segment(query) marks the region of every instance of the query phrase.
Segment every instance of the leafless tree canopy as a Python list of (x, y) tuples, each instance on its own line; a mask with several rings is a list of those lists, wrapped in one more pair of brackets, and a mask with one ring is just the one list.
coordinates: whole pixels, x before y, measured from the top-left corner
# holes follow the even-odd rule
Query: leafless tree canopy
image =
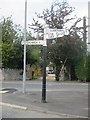
[[(58, 1), (54, 2), (56, 3), (53, 3), (49, 9), (48, 8), (43, 10), (42, 15), (38, 13), (34, 13), (38, 16), (36, 17), (44, 20), (46, 24), (48, 24), (50, 28), (55, 28), (60, 29), (64, 28), (64, 26), (72, 20), (75, 20), (75, 16), (71, 17), (71, 15), (75, 9), (72, 7), (70, 7), (68, 3), (63, 1), (62, 3)], [(30, 28), (34, 30), (34, 32), (38, 32), (43, 33), (43, 25), (40, 23), (39, 22), (38, 18), (37, 20), (33, 18), (33, 22), (31, 26), (30, 24)], [(78, 22), (82, 21), (81, 20), (79, 17), (74, 24), (69, 27), (69, 32), (72, 33), (73, 29), (76, 30), (81, 30), (77, 28), (77, 29), (75, 28)]]

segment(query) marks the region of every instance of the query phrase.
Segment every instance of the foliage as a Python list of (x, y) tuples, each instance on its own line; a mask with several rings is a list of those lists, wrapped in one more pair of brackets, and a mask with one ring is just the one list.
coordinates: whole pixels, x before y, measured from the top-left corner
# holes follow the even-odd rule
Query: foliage
[(80, 62), (79, 60), (76, 66), (76, 69), (75, 69), (77, 77), (79, 81), (84, 81), (85, 82), (87, 78), (87, 74), (88, 66), (87, 59), (88, 61), (87, 55), (86, 57), (82, 57), (80, 60)]
[(85, 81), (90, 82), (90, 55), (88, 52), (88, 55), (86, 57), (84, 56), (81, 58), (76, 67), (76, 69), (75, 69), (78, 80), (80, 81), (87, 82)]
[[(2, 22), (1, 20), (2, 30), (2, 39), (0, 49), (2, 53), (2, 67), (7, 68), (23, 68), (23, 46), (21, 44), (22, 39), (23, 41), (24, 36), (23, 31), (22, 33), (21, 29), (19, 25), (14, 25), (12, 19), (11, 21), (11, 17), (6, 18), (6, 19), (4, 18)], [(27, 46), (26, 55), (27, 53), (27, 60), (26, 58), (27, 64), (33, 64), (39, 61), (39, 56), (38, 49), (35, 49), (31, 47)], [(33, 38), (31, 34), (31, 32), (27, 32), (27, 39), (31, 39)]]
[(11, 21), (11, 17), (7, 17), (9, 18), (4, 18), (0, 23), (2, 27), (2, 40), (1, 42), (2, 46), (0, 46), (0, 47), (2, 54), (2, 67), (7, 68), (22, 68), (22, 62), (23, 52), (23, 48), (19, 40), (19, 35), (20, 29), (17, 27), (19, 27), (18, 25), (14, 25), (12, 19)]
[(2, 42), (0, 40), (0, 69), (2, 66)]
[[(16, 43), (8, 42), (4, 42), (2, 45), (2, 67), (9, 68), (23, 68), (23, 45), (22, 47), (21, 43)], [(31, 64), (30, 65), (37, 63), (39, 60), (39, 53), (38, 49), (34, 49), (30, 46), (27, 46), (26, 55), (26, 60), (27, 64)]]
[[(78, 22), (82, 21), (81, 20), (80, 18), (76, 19), (75, 19), (74, 15), (72, 18), (71, 16), (74, 10), (74, 8), (70, 6), (69, 5), (68, 3), (64, 1), (60, 3), (59, 1), (55, 1), (57, 2), (53, 3), (49, 9), (44, 9), (42, 15), (36, 13), (37, 17), (38, 18), (42, 19), (45, 23), (49, 25), (49, 28), (65, 29), (69, 28), (68, 29), (69, 34), (68, 35), (61, 38), (56, 39), (55, 38), (53, 43), (53, 40), (48, 40), (48, 57), (49, 61), (51, 61), (56, 67), (56, 78), (58, 82), (59, 77), (58, 79), (59, 75), (61, 66), (62, 65), (61, 62), (64, 63), (65, 59), (67, 58), (66, 66), (68, 66), (72, 71), (69, 72), (75, 71), (71, 69), (74, 69), (75, 63), (77, 61), (80, 54), (83, 50), (83, 44), (77, 32), (81, 30), (82, 28), (80, 27), (79, 29), (77, 26)], [(43, 33), (43, 28), (42, 24), (40, 24), (38, 20), (33, 19), (32, 27), (31, 28), (36, 32)], [(70, 25), (71, 26), (67, 26), (69, 22), (70, 24), (72, 20), (75, 20), (72, 25), (71, 23)], [(71, 72), (70, 74), (72, 74)]]
[(88, 53), (87, 60), (87, 80), (86, 78), (87, 82), (90, 82), (90, 53)]
[(11, 17), (5, 18), (7, 19), (4, 18), (2, 22), (1, 20), (2, 28), (2, 41), (4, 42), (9, 41), (12, 42), (10, 41), (14, 42), (12, 41), (17, 38), (17, 33), (15, 29), (14, 28), (13, 21), (12, 23)]
[(27, 46), (27, 50), (26, 55), (27, 53), (26, 57), (27, 55), (26, 61), (27, 59), (27, 64), (28, 64), (32, 65), (37, 63), (38, 61), (39, 63), (40, 55), (39, 51), (40, 51), (38, 47)]
[[(61, 65), (64, 64), (65, 59), (67, 59), (65, 66), (67, 66), (67, 70), (69, 70), (69, 67), (72, 71), (70, 72), (74, 71), (72, 70), (72, 66), (75, 66), (78, 61), (80, 56), (82, 56), (83, 50), (83, 46), (82, 48), (83, 44), (83, 43), (77, 34), (77, 36), (72, 36), (72, 37), (69, 35), (65, 36), (61, 38), (59, 38), (55, 41), (57, 42), (48, 46), (48, 57), (51, 61), (52, 62), (57, 66), (60, 66), (58, 67), (60, 68), (57, 70), (61, 71), (59, 70), (61, 67)], [(74, 72), (73, 74), (75, 74)]]
[(2, 67), (7, 68), (22, 68), (23, 64), (23, 48), (20, 44), (16, 44), (11, 42), (6, 42), (2, 43)]

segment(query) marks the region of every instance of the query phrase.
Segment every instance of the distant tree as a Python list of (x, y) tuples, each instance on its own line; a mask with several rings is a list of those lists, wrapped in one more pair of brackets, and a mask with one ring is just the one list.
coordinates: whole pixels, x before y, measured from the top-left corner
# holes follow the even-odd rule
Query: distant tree
[(84, 57), (83, 55), (80, 59), (79, 57), (79, 60), (76, 66), (75, 67), (76, 74), (79, 81), (86, 82), (90, 82), (90, 55), (88, 52), (88, 55)]
[(22, 68), (23, 66), (23, 48), (20, 44), (16, 44), (11, 42), (6, 42), (2, 43), (2, 67), (7, 68)]
[[(72, 20), (76, 18), (72, 17), (69, 17), (74, 10), (74, 8), (69, 6), (70, 5), (66, 2), (64, 2), (60, 3), (59, 1), (57, 1), (51, 5), (50, 9), (44, 9), (43, 14), (41, 15), (37, 13), (36, 12), (37, 17), (44, 20), (46, 24), (48, 24), (50, 28), (56, 28), (61, 29), (65, 27), (65, 23), (66, 24)], [(35, 31), (42, 32), (43, 30), (43, 28), (42, 23), (41, 25), (37, 19), (36, 21), (33, 17), (33, 21), (34, 23), (30, 26), (34, 26), (31, 28), (35, 30)], [(36, 26), (38, 27), (35, 27)]]
[(13, 42), (17, 37), (17, 30), (16, 32), (15, 27), (11, 19), (11, 17), (7, 17), (9, 18), (5, 18), (1, 21), (2, 29), (2, 41), (5, 42), (7, 41), (10, 42), (8, 41)]
[(30, 64), (31, 67), (34, 63), (35, 64), (39, 63), (40, 57), (40, 52), (39, 48), (34, 46), (35, 47), (29, 46), (27, 46), (27, 50), (26, 55), (27, 53), (26, 57), (27, 55), (26, 61), (27, 59), (27, 64)]
[(89, 82), (90, 82), (90, 53), (88, 53), (87, 60), (87, 77), (86, 81)]
[[(67, 57), (67, 61), (66, 63), (68, 67), (69, 68), (70, 68), (69, 72), (72, 72), (73, 70), (74, 74), (74, 76), (72, 76), (73, 79), (75, 75), (74, 66), (75, 68), (75, 62), (77, 58), (77, 56), (81, 53), (82, 49), (81, 50), (83, 42), (82, 44), (79, 34), (78, 34), (82, 28), (78, 28), (77, 25), (81, 20), (81, 18), (76, 19), (76, 17), (75, 16), (71, 17), (72, 13), (73, 13), (74, 9), (73, 7), (70, 7), (68, 3), (63, 1), (61, 4), (59, 1), (57, 1), (51, 5), (50, 9), (44, 9), (42, 15), (41, 15), (37, 13), (36, 12), (37, 18), (44, 19), (42, 20), (46, 22), (45, 23), (49, 25), (49, 28), (65, 29), (68, 29), (68, 36), (65, 36), (61, 38), (55, 39), (54, 38), (54, 43), (52, 38), (52, 40), (48, 40), (48, 58), (55, 64), (56, 68), (56, 78), (57, 82), (59, 79), (59, 75), (61, 66), (64, 62)], [(31, 26), (29, 27), (31, 28), (36, 32), (43, 33), (43, 25), (37, 20), (33, 19), (33, 22)], [(71, 24), (69, 23), (74, 20), (73, 24)], [(71, 25), (67, 26), (69, 24)], [(71, 73), (72, 75), (73, 75), (73, 73)], [(62, 63), (61, 62), (62, 60)], [(72, 71), (71, 70), (72, 68)]]
[[(9, 18), (4, 18), (0, 23), (2, 27), (2, 40), (1, 42), (0, 49), (2, 53), (2, 67), (7, 68), (23, 68), (23, 45), (21, 45), (21, 43), (22, 39), (23, 41), (24, 35), (21, 29), (20, 25), (17, 25), (13, 24), (13, 20), (12, 22), (11, 17), (7, 17)], [(26, 55), (27, 53), (27, 60), (26, 58), (27, 64), (32, 64), (36, 63), (38, 60), (39, 59), (37, 50), (35, 49), (34, 51), (34, 48), (27, 46)], [(33, 38), (31, 32), (27, 32), (27, 39), (29, 40)]]
[[(86, 81), (87, 71), (87, 65), (84, 66), (85, 62), (84, 57), (81, 57), (80, 62), (79, 60), (75, 68), (76, 74), (79, 81), (84, 81), (85, 82)], [(86, 59), (87, 59), (87, 58), (86, 57)]]
[[(76, 68), (74, 68), (76, 64), (79, 60), (79, 57), (82, 56), (83, 49), (82, 44), (83, 46), (83, 42), (80, 40), (79, 36), (75, 37), (77, 36), (72, 36), (72, 37), (69, 35), (65, 36), (61, 38), (58, 38), (56, 41), (56, 43), (49, 45), (48, 46), (48, 57), (51, 61), (52, 62), (56, 65), (57, 73), (56, 71), (57, 75), (55, 76), (58, 76), (57, 79), (58, 82), (59, 78), (59, 74), (62, 66), (62, 63), (63, 65), (66, 59), (65, 67), (66, 66), (68, 73), (69, 74), (71, 74), (71, 79), (75, 79), (75, 71), (72, 71)], [(69, 77), (68, 79), (70, 79)]]

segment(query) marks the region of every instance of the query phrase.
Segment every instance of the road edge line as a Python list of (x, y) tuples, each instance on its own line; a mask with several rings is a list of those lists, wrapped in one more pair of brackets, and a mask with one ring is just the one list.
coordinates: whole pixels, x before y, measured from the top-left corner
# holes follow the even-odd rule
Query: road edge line
[(2, 106), (5, 106), (15, 108), (25, 110), (27, 110), (27, 107), (17, 105), (13, 104), (5, 103), (0, 102), (1, 107)]

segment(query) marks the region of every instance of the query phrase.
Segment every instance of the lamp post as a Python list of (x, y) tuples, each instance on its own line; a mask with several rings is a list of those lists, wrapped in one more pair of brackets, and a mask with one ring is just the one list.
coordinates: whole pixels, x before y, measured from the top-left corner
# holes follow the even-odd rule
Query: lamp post
[[(23, 93), (25, 93), (25, 88), (26, 76), (26, 44), (24, 44), (24, 65), (23, 78)], [(24, 43), (26, 41), (27, 35), (27, 0), (25, 0), (25, 17), (24, 30)]]

